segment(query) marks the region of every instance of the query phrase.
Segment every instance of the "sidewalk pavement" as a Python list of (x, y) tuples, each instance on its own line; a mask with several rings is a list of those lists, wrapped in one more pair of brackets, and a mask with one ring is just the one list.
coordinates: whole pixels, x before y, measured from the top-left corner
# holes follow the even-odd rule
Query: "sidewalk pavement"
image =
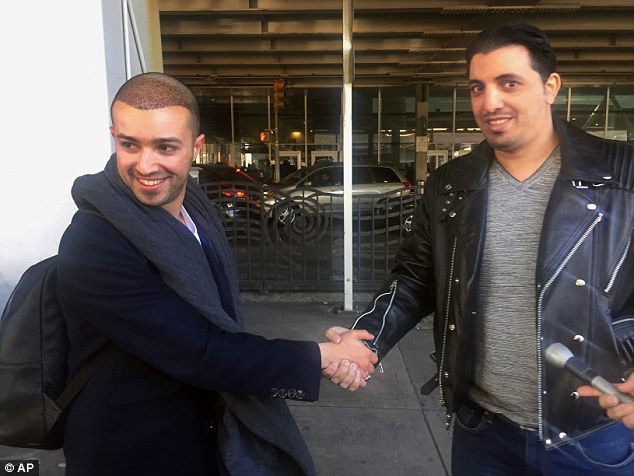
[[(351, 393), (322, 380), (320, 400), (314, 403), (289, 401), (289, 405), (313, 455), (319, 476), (412, 476), (448, 476), (450, 472), (450, 433), (445, 428), (444, 410), (437, 405), (438, 390), (427, 396), (420, 395), (420, 386), (433, 375), (434, 365), (427, 356), (433, 349), (430, 325), (424, 321), (407, 335), (383, 361), (383, 373), (376, 371), (366, 388)], [(342, 312), (343, 295), (289, 294), (278, 293), (265, 295), (243, 293), (243, 309), (247, 330), (271, 338), (282, 338), (323, 341), (325, 329), (333, 325), (349, 326), (357, 317), (357, 312)], [(40, 463), (40, 476), (64, 476), (64, 459), (62, 451), (29, 450), (0, 446), (0, 459), (38, 459)], [(355, 295), (355, 304), (362, 310), (369, 299), (367, 293)]]

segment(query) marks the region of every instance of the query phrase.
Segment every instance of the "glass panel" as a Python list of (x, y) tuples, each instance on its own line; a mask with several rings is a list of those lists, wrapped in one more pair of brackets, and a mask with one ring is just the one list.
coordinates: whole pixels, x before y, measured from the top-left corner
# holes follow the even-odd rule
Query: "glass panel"
[[(415, 161), (416, 100), (415, 88), (390, 88), (382, 89), (381, 148), (381, 162), (390, 164), (402, 170)], [(379, 160), (374, 150), (371, 155), (367, 153), (366, 158), (375, 163)], [(376, 119), (372, 132), (371, 142), (376, 142)]]
[(598, 135), (603, 135), (605, 124), (606, 87), (574, 87), (572, 89), (571, 106), (570, 104), (571, 114), (570, 121), (577, 126), (589, 132), (598, 133)]
[(453, 113), (452, 109), (454, 88), (431, 88), (430, 93), (430, 117), (431, 141), (428, 152), (428, 172), (431, 172), (451, 158), (466, 154), (471, 151), (473, 146), (483, 140), (483, 136), (479, 131), (471, 110), (470, 91), (465, 87), (455, 88), (456, 94), (455, 131), (452, 130)]
[(456, 114), (456, 132), (466, 132), (470, 133), (475, 132), (480, 132), (472, 112), (471, 103), (470, 92), (467, 87), (461, 87), (457, 89)]
[[(233, 96), (235, 127), (234, 125), (235, 142), (240, 148), (240, 159), (234, 164), (244, 168), (252, 177), (264, 182), (272, 182), (274, 173), (269, 162), (269, 150), (268, 145), (260, 140), (260, 133), (268, 128), (267, 102), (269, 93), (272, 97), (272, 89), (253, 89), (251, 90), (231, 90), (230, 92)], [(225, 119), (230, 127), (231, 117)]]
[[(260, 173), (268, 156), (268, 146), (260, 141), (260, 132), (267, 128), (267, 89), (237, 90), (232, 90), (228, 88), (219, 88), (198, 96), (201, 115), (201, 130), (205, 135), (205, 146), (200, 158), (201, 163), (212, 163), (223, 162), (251, 169), (246, 171), (254, 178), (260, 179)], [(235, 154), (231, 153), (232, 138), (231, 115), (231, 97), (233, 93), (233, 98), (235, 123), (234, 136), (236, 147)]]
[(562, 87), (559, 92), (552, 107), (553, 113), (558, 117), (564, 120), (568, 119), (567, 118), (567, 114), (568, 94), (569, 88)]
[(428, 129), (433, 140), (433, 132), (440, 132), (451, 133), (453, 125), (453, 88), (430, 88), (429, 93), (428, 120)]
[[(378, 125), (378, 89), (374, 88), (353, 88), (352, 118), (353, 138), (353, 163), (371, 163), (377, 161), (377, 148), (376, 133)], [(385, 114), (386, 101), (384, 99), (383, 104), (383, 110)], [(383, 145), (382, 154), (385, 154), (385, 145)]]
[(308, 94), (308, 145), (309, 158), (304, 158), (303, 162), (308, 164), (338, 161), (341, 118), (341, 90), (336, 88), (328, 89), (309, 89)]
[(620, 140), (634, 141), (634, 86), (612, 86), (610, 90), (608, 137)]
[[(280, 150), (295, 150), (299, 151), (303, 150), (304, 138), (304, 89), (294, 89), (287, 86), (285, 89), (285, 103), (284, 108), (278, 110), (278, 139), (280, 146)], [(272, 107), (272, 116), (273, 118), (274, 112)]]
[(229, 158), (231, 139), (231, 120), (230, 89), (219, 88), (202, 95), (197, 95), (199, 103), (201, 119), (201, 132), (205, 134), (205, 138), (206, 146), (200, 158), (202, 163), (228, 162)]
[[(201, 163), (225, 162), (244, 167), (248, 174), (262, 181), (268, 159), (275, 157), (275, 147), (260, 141), (260, 133), (268, 128), (267, 96), (273, 94), (272, 84), (270, 88), (244, 89), (218, 88), (198, 95), (201, 111), (201, 131), (206, 135), (206, 143), (199, 159)], [(285, 108), (278, 110), (278, 138), (281, 152), (287, 153), (280, 159), (288, 162), (288, 171), (314, 163), (340, 161), (341, 93), (340, 88), (318, 88), (308, 90), (308, 137), (304, 137), (304, 90), (286, 87)], [(455, 135), (452, 135), (453, 105), (453, 88), (433, 88), (429, 89), (429, 106), (428, 123), (429, 135), (428, 155), (434, 167), (453, 157), (464, 154), (482, 139), (471, 111), (469, 90), (465, 87), (456, 88)], [(382, 92), (383, 106), (381, 141), (381, 161), (403, 170), (415, 161), (415, 137), (416, 113), (415, 88), (383, 88)], [(353, 158), (355, 163), (376, 163), (378, 159), (378, 88), (353, 88)], [(571, 122), (588, 131), (603, 136), (606, 116), (606, 87), (574, 87), (571, 94)], [(634, 86), (611, 86), (610, 91), (607, 138), (634, 141)], [(567, 111), (568, 88), (562, 88), (553, 106), (554, 114), (565, 119)], [(233, 131), (237, 150), (232, 155), (231, 94), (233, 98), (235, 123)], [(274, 112), (271, 103), (271, 127), (274, 127)], [(308, 144), (308, 157), (305, 157), (305, 140)]]
[(321, 142), (320, 134), (328, 135), (328, 143), (336, 144), (340, 128), (341, 104), (341, 90), (337, 88), (331, 88), (327, 89), (310, 89), (308, 92), (308, 111), (309, 133), (309, 143), (319, 143)]

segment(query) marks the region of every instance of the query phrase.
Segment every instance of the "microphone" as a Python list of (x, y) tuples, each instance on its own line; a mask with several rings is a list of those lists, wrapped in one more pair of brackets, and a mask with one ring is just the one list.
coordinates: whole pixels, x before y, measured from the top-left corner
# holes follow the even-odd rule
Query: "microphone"
[(605, 394), (609, 394), (617, 396), (621, 403), (634, 403), (634, 398), (621, 392), (589, 366), (582, 360), (574, 356), (572, 352), (567, 347), (557, 342), (550, 345), (545, 351), (545, 359), (551, 364), (557, 367), (565, 369), (591, 386)]

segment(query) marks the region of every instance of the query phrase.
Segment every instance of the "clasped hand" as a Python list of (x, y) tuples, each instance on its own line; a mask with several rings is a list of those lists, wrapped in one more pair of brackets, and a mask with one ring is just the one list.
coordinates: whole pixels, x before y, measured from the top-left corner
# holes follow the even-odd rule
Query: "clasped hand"
[(322, 376), (342, 388), (353, 391), (366, 385), (366, 380), (375, 370), (374, 366), (378, 361), (378, 357), (364, 344), (362, 340), (371, 340), (375, 336), (364, 330), (351, 330), (336, 326), (325, 331), (329, 342), (319, 344), (322, 356)]

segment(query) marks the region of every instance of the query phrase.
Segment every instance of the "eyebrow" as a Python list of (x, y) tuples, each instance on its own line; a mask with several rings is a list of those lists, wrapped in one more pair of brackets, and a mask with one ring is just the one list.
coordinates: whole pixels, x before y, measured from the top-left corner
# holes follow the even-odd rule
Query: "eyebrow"
[[(177, 137), (166, 137), (153, 140), (154, 144), (158, 145), (166, 143), (174, 143), (181, 144), (182, 140)], [(122, 133), (116, 135), (117, 139), (120, 139), (132, 142), (138, 142), (138, 139), (132, 136), (127, 135)]]
[(503, 74), (498, 76), (495, 78), (497, 81), (504, 80), (517, 80), (522, 79), (522, 76), (514, 73), (506, 73), (508, 74)]
[[(494, 78), (496, 82), (507, 81), (520, 81), (524, 78), (518, 74), (512, 73), (505, 73), (507, 74), (502, 74)], [(470, 79), (468, 86), (475, 86), (480, 84), (484, 84), (483, 80), (477, 79)]]
[[(523, 76), (513, 73), (505, 73), (507, 74), (502, 74), (493, 78), (498, 82), (508, 80), (521, 80)], [(471, 79), (473, 80), (469, 80), (469, 85), (477, 84), (481, 84), (484, 82), (483, 81), (476, 79)]]
[(181, 144), (182, 142), (182, 140), (177, 137), (166, 137), (164, 138), (160, 138), (154, 141), (154, 142), (158, 144), (167, 143), (176, 143)]

